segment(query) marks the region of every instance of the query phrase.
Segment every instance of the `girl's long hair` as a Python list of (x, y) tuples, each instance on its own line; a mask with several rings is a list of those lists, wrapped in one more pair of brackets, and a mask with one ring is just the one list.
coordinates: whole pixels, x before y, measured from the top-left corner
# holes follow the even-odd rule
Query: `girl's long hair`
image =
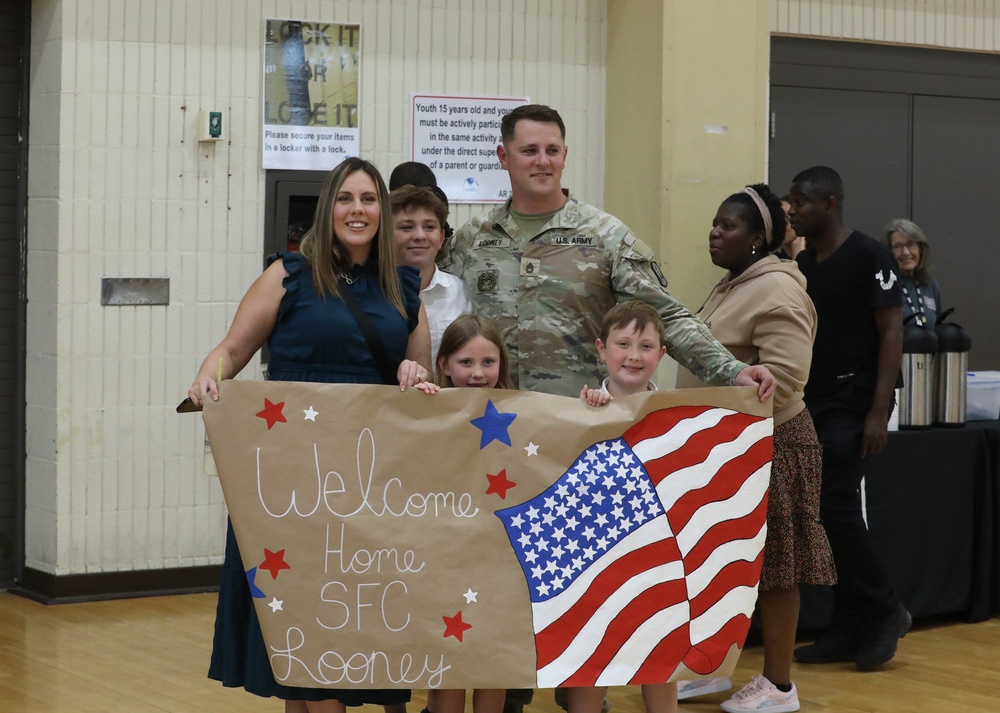
[(499, 351), (499, 377), (495, 388), (504, 389), (514, 389), (509, 372), (509, 363), (507, 351), (503, 340), (497, 328), (491, 320), (476, 315), (466, 314), (455, 319), (446, 329), (442, 336), (437, 358), (435, 373), (435, 383), (443, 387), (453, 387), (451, 379), (445, 375), (443, 367), (448, 358), (460, 350), (471, 340), (478, 336), (482, 336), (497, 347)]

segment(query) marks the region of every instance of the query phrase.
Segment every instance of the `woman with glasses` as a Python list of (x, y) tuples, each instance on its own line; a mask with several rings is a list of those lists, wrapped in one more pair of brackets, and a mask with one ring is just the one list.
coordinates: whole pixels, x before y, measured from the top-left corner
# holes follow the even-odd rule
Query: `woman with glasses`
[(907, 219), (896, 219), (889, 224), (883, 236), (883, 242), (889, 246), (900, 268), (904, 296), (903, 313), (904, 323), (911, 323), (930, 329), (934, 329), (941, 306), (940, 288), (937, 281), (931, 276), (930, 265), (930, 246), (926, 236), (919, 226)]

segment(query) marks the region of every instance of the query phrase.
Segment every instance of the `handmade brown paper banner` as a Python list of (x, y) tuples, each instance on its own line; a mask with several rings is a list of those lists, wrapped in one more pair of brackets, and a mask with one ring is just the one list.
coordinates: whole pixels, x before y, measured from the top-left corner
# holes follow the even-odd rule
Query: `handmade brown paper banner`
[(504, 390), (446, 389), (434, 395), (394, 387), (226, 381), (219, 401), (206, 404), (204, 418), (276, 679), (290, 686), (381, 688), (515, 688), (646, 683), (731, 673), (747, 633), (759, 579), (772, 445), (770, 404), (760, 405), (753, 388), (698, 389), (650, 393), (594, 408), (564, 397)]

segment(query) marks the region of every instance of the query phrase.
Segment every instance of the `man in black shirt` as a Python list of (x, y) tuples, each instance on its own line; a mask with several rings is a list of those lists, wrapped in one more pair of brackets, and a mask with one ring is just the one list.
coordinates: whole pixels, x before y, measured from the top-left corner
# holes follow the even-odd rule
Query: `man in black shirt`
[(902, 344), (902, 296), (898, 267), (890, 251), (873, 238), (843, 226), (843, 184), (835, 170), (820, 166), (801, 171), (792, 181), (788, 217), (797, 235), (805, 236), (810, 246), (796, 257), (819, 317), (805, 399), (823, 446), (822, 517), (834, 555), (838, 576), (831, 628), (813, 644), (795, 649), (795, 659), (803, 663), (854, 661), (861, 670), (875, 670), (894, 656), (899, 639), (910, 629), (911, 617), (896, 596), (874, 551), (863, 515), (860, 487), (867, 457), (886, 447), (888, 419), (894, 404), (894, 391), (900, 372)]

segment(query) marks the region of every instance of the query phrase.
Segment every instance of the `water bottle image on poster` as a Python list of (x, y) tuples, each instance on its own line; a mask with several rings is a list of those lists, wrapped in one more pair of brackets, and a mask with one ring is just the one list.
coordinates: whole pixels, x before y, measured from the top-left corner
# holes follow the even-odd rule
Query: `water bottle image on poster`
[(329, 170), (349, 156), (356, 156), (360, 153), (358, 83), (360, 68), (361, 25), (287, 19), (266, 19), (264, 27), (262, 133), (262, 167), (266, 169)]

